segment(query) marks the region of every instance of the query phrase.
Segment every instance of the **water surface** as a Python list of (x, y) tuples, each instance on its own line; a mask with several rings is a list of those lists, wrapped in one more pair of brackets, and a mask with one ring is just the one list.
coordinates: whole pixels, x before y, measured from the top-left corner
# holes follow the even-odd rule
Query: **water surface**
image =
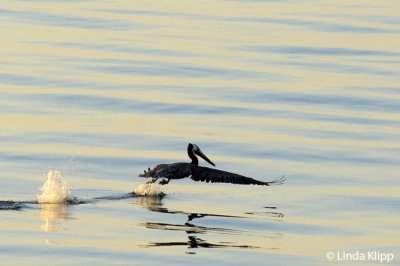
[[(399, 264), (399, 243), (400, 97), (400, 21), (398, 17), (399, 3), (395, 1), (206, 1), (198, 2), (78, 0), (74, 1), (4, 0), (0, 8), (0, 31), (3, 36), (0, 57), (0, 179), (0, 209), (1, 221), (0, 259), (4, 265), (39, 265), (150, 265), (161, 264), (264, 265), (310, 265), (361, 264), (382, 265), (379, 261), (342, 261), (326, 259), (327, 252), (377, 251), (396, 254), (392, 264)], [(197, 143), (219, 168), (267, 181), (285, 175), (287, 184), (277, 187), (266, 187), (200, 184), (187, 180), (172, 182), (161, 189), (167, 196), (160, 198), (137, 197), (130, 193), (143, 181), (136, 175), (155, 164), (187, 160), (186, 147), (188, 142)], [(99, 199), (75, 205), (39, 204), (35, 201), (50, 169), (57, 169), (71, 188), (71, 195), (80, 199)]]

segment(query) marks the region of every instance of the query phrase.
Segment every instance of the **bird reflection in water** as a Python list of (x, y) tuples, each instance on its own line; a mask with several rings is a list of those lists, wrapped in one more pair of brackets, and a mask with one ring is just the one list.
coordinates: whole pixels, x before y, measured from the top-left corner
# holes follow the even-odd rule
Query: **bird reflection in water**
[[(170, 214), (181, 214), (187, 216), (187, 221), (183, 224), (148, 222), (139, 224), (149, 229), (153, 229), (171, 231), (181, 231), (187, 234), (188, 239), (184, 241), (160, 242), (152, 242), (142, 246), (145, 247), (155, 247), (178, 246), (185, 246), (190, 249), (199, 248), (229, 248), (252, 249), (260, 248), (259, 246), (251, 245), (244, 245), (232, 242), (222, 241), (215, 243), (209, 242), (197, 236), (200, 234), (205, 234), (209, 233), (246, 236), (261, 236), (260, 234), (248, 231), (218, 227), (211, 227), (195, 225), (192, 220), (208, 217), (215, 217), (241, 219), (251, 218), (248, 215), (256, 215), (263, 218), (267, 217), (277, 221), (282, 221), (283, 214), (275, 211), (257, 212), (247, 212), (242, 216), (202, 213), (194, 213), (175, 210), (170, 210), (162, 205), (162, 197), (137, 197), (135, 200), (136, 204), (151, 211)], [(261, 235), (263, 237), (275, 239), (281, 237), (281, 233), (274, 233), (267, 235)], [(195, 252), (191, 251), (186, 253), (191, 254), (195, 254)], [(264, 207), (268, 208), (277, 209), (274, 207)]]

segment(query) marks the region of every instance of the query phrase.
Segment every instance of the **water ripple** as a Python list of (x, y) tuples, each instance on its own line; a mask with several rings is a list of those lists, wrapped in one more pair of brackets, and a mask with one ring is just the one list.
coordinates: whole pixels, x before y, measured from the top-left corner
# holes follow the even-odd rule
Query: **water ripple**
[(178, 17), (182, 19), (189, 20), (214, 21), (225, 22), (246, 22), (266, 24), (286, 25), (289, 26), (305, 28), (309, 30), (347, 33), (372, 34), (397, 33), (400, 31), (389, 28), (346, 24), (329, 22), (321, 20), (298, 19), (292, 18), (254, 17), (224, 16), (217, 16), (177, 12), (156, 11), (142, 10), (134, 10), (110, 9), (106, 10), (102, 9), (98, 9), (95, 11), (104, 12), (108, 12), (116, 14), (129, 14), (162, 17)]
[(352, 56), (363, 57), (367, 56), (388, 57), (396, 57), (400, 56), (400, 52), (390, 51), (375, 50), (357, 49), (348, 48), (330, 47), (322, 47), (300, 46), (247, 46), (243, 47), (239, 47), (238, 49), (242, 49), (247, 51), (262, 52), (267, 52), (287, 54), (304, 55), (330, 56)]
[(141, 29), (148, 28), (144, 26), (138, 23), (133, 24), (125, 21), (110, 19), (90, 17), (84, 17), (75, 15), (55, 14), (51, 14), (47, 12), (43, 12), (30, 10), (15, 10), (2, 8), (0, 11), (0, 16), (5, 17), (10, 17), (16, 21), (20, 21), (53, 27), (68, 27), (84, 29), (91, 29), (114, 30)]

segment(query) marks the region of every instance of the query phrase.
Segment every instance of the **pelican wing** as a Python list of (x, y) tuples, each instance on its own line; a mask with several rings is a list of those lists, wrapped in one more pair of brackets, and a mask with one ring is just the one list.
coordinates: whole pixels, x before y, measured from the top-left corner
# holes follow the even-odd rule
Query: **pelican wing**
[(147, 177), (156, 178), (164, 178), (177, 179), (184, 178), (190, 176), (191, 170), (193, 166), (193, 164), (189, 163), (181, 162), (183, 163), (161, 164), (160, 164), (156, 166), (152, 169), (145, 170), (144, 173), (140, 174), (139, 173), (139, 177), (144, 177), (149, 178)]
[(265, 182), (261, 181), (248, 177), (233, 173), (216, 169), (205, 167), (201, 167), (199, 166), (191, 170), (192, 172), (191, 179), (195, 181), (207, 182), (216, 183), (229, 183), (247, 185), (263, 185), (267, 186), (276, 185), (280, 185), (284, 183), (285, 179), (284, 177), (278, 178), (274, 180), (269, 182)]
[(159, 177), (159, 173), (163, 171), (164, 169), (168, 167), (168, 164), (160, 164), (156, 166), (151, 169), (149, 167), (148, 170), (144, 170), (144, 173), (140, 174), (139, 173), (139, 177), (143, 177), (147, 178), (151, 177), (152, 178)]

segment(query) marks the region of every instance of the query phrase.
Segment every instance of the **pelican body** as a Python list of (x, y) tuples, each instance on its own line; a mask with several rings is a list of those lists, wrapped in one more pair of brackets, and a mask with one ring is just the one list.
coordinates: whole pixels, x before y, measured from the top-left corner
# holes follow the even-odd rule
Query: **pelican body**
[(218, 183), (229, 183), (247, 185), (265, 185), (263, 186), (279, 185), (284, 183), (285, 179), (284, 177), (279, 178), (269, 182), (260, 181), (255, 179), (234, 173), (206, 167), (198, 166), (199, 162), (197, 156), (199, 156), (211, 165), (216, 166), (201, 150), (196, 144), (189, 143), (187, 149), (188, 156), (192, 160), (190, 163), (184, 162), (180, 162), (168, 164), (160, 164), (151, 169), (146, 170), (138, 177), (151, 178), (153, 179), (147, 183), (153, 183), (160, 179), (159, 185), (168, 184), (171, 179), (180, 179), (188, 177), (195, 181)]

